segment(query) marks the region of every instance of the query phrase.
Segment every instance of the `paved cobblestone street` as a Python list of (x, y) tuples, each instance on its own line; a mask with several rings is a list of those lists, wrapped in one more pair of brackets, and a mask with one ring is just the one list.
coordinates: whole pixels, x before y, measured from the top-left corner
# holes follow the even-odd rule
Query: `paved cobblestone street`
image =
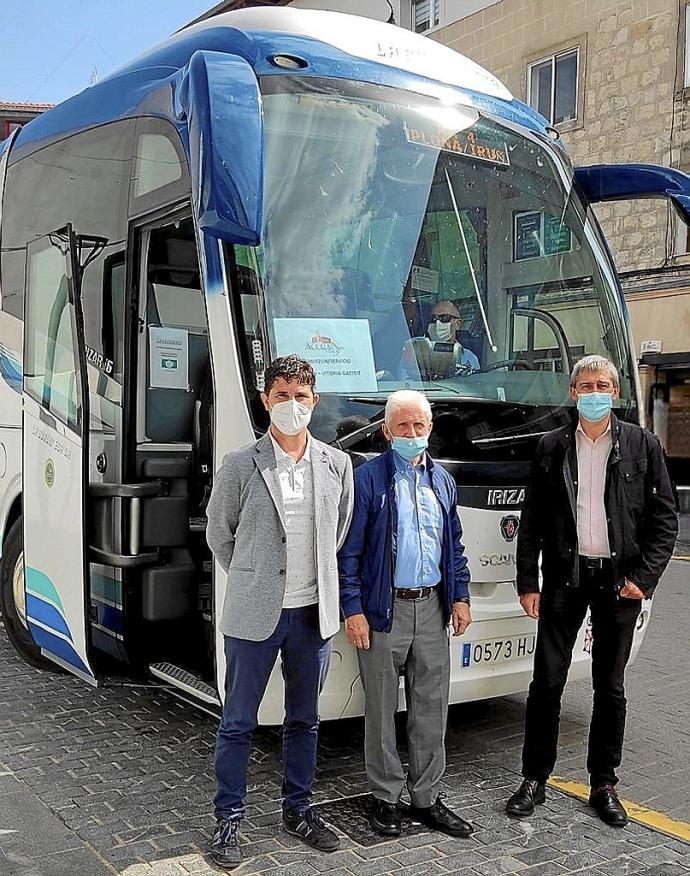
[[(175, 876), (216, 873), (202, 855), (210, 839), (215, 720), (180, 703), (158, 687), (133, 684), (126, 678), (111, 679), (109, 685), (96, 691), (72, 677), (33, 670), (16, 659), (3, 633), (0, 637), (0, 876)], [(280, 747), (276, 729), (258, 730), (250, 774), (250, 803), (243, 829), (245, 863), (238, 872), (309, 876), (322, 872), (358, 876), (394, 873), (398, 876), (463, 876), (589, 874), (667, 876), (690, 872), (690, 845), (636, 823), (620, 831), (602, 825), (583, 802), (551, 789), (545, 806), (529, 821), (515, 823), (501, 812), (506, 797), (517, 783), (524, 700), (523, 696), (451, 708), (445, 786), (448, 802), (476, 824), (471, 840), (450, 839), (432, 832), (418, 832), (366, 848), (342, 835), (342, 850), (328, 857), (311, 851), (279, 829)], [(629, 729), (626, 741), (622, 795), (684, 821), (690, 816), (690, 781), (687, 719), (690, 691), (687, 639), (689, 563), (673, 562), (656, 600), (653, 619), (639, 661), (629, 672)], [(322, 727), (317, 802), (349, 797), (367, 791), (361, 756), (362, 722), (355, 719)], [(582, 780), (590, 693), (585, 682), (570, 687), (564, 699), (561, 756), (556, 770), (560, 776)]]

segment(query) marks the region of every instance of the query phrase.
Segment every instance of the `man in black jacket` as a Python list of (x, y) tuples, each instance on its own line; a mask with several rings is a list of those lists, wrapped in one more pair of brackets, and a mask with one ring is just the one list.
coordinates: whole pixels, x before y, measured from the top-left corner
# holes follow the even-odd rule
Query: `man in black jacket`
[[(578, 422), (546, 434), (538, 444), (525, 497), (517, 545), (517, 589), (524, 612), (538, 621), (533, 676), (527, 700), (522, 765), (523, 783), (507, 803), (505, 811), (514, 816), (529, 816), (545, 798), (545, 783), (555, 765), (561, 700), (576, 638), (587, 611), (591, 611), (593, 703), (587, 762), (591, 788), (589, 801), (605, 823), (624, 827), (628, 817), (616, 794), (616, 770), (621, 761), (626, 711), (624, 675), (643, 598), (650, 598), (671, 557), (678, 529), (674, 497), (659, 439), (639, 426), (618, 420), (610, 409), (620, 390), (616, 366), (601, 356), (587, 356), (574, 366), (570, 391), (579, 413)], [(543, 581), (539, 591), (539, 555)]]

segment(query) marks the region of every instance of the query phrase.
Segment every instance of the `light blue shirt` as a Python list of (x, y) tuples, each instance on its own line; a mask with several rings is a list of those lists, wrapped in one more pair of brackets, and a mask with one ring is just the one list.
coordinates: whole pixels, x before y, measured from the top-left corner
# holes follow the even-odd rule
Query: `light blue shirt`
[(412, 467), (394, 450), (393, 455), (395, 466), (395, 488), (398, 514), (396, 562), (394, 584), (395, 588), (414, 588), (435, 586), (441, 581), (443, 522), (441, 508), (433, 490), (425, 456), (421, 464)]

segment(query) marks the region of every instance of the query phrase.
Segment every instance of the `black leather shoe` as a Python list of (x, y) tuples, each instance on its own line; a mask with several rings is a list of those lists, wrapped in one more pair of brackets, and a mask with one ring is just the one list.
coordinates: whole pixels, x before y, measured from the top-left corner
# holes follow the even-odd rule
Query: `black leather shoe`
[(215, 863), (222, 868), (230, 870), (239, 866), (241, 862), (241, 855), (237, 833), (239, 821), (228, 819), (218, 819), (209, 851), (209, 855)]
[(589, 803), (596, 811), (600, 819), (608, 825), (616, 827), (624, 827), (628, 822), (628, 817), (625, 809), (618, 798), (615, 788), (611, 785), (604, 785), (597, 788), (592, 788), (589, 799)]
[(533, 814), (535, 806), (545, 803), (545, 784), (537, 780), (529, 779), (525, 779), (520, 786), (516, 793), (511, 796), (506, 804), (505, 810), (509, 815), (517, 817), (525, 817)]
[(474, 831), (473, 826), (450, 810), (442, 801), (442, 795), (439, 795), (434, 803), (429, 807), (418, 807), (413, 805), (409, 806), (409, 815), (413, 820), (418, 821), (430, 828), (454, 837), (469, 837)]
[(308, 845), (322, 852), (334, 852), (340, 847), (340, 841), (337, 835), (323, 820), (319, 815), (309, 808), (302, 813), (290, 810), (283, 810), (282, 827), (289, 833), (300, 838)]
[(375, 832), (384, 836), (400, 836), (402, 829), (401, 814), (397, 805), (374, 797), (372, 808), (369, 817), (369, 821), (370, 825)]

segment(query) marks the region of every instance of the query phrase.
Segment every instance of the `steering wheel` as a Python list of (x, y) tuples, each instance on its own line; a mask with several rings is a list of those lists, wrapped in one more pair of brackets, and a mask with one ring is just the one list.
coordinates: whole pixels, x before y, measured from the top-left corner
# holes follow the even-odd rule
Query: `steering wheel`
[(508, 370), (538, 370), (525, 361), (525, 360), (517, 358), (496, 361), (482, 370), (485, 372), (492, 371), (501, 368), (505, 368)]

